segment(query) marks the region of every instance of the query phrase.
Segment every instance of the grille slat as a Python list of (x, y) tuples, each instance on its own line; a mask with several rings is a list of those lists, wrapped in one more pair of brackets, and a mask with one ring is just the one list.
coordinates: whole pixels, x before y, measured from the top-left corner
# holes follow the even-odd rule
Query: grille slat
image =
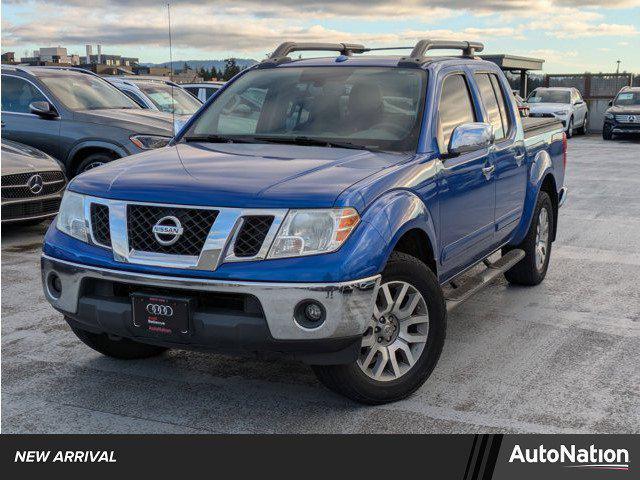
[[(190, 256), (199, 256), (209, 232), (218, 214), (217, 210), (193, 209), (140, 205), (127, 205), (127, 219), (130, 248), (137, 251)], [(155, 239), (152, 229), (161, 218), (171, 216), (178, 218), (184, 230), (178, 241), (172, 245), (162, 245)]]
[(234, 246), (234, 255), (237, 257), (255, 257), (259, 252), (261, 247), (274, 220), (274, 216), (246, 216), (238, 234)]
[(50, 214), (55, 214), (58, 210), (61, 200), (60, 198), (53, 198), (55, 199), (8, 204), (2, 205), (2, 220), (15, 220), (23, 218), (35, 217)]
[(91, 218), (91, 224), (93, 235), (97, 243), (107, 247), (111, 247), (110, 225), (109, 216), (109, 208), (107, 205), (92, 203), (90, 212)]

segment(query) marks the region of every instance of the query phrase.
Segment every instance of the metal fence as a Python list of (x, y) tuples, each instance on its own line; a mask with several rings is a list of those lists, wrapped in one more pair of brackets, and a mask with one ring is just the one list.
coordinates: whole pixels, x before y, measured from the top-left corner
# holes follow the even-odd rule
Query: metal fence
[(609, 101), (613, 99), (620, 89), (625, 86), (640, 85), (640, 76), (627, 73), (611, 73), (587, 74), (546, 74), (542, 85), (550, 87), (574, 87), (578, 89), (587, 103), (589, 108), (589, 129), (592, 131), (601, 131), (604, 119), (604, 114), (608, 106)]

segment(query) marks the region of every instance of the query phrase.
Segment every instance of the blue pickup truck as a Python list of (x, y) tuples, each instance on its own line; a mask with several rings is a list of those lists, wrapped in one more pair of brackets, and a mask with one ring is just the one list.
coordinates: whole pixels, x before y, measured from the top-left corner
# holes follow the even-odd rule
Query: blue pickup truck
[[(444, 345), (447, 312), (501, 274), (512, 284), (535, 285), (544, 280), (558, 223), (558, 210), (566, 198), (564, 183), (566, 140), (561, 124), (553, 119), (521, 119), (507, 82), (499, 67), (475, 57), (481, 43), (421, 40), (407, 56), (360, 55), (373, 50), (357, 44), (283, 43), (271, 56), (228, 82), (182, 129), (169, 146), (111, 162), (71, 180), (57, 218), (46, 233), (41, 264), (45, 295), (83, 342), (104, 355), (125, 359), (150, 357), (172, 348), (294, 357), (311, 365), (321, 382), (329, 388), (359, 402), (375, 404), (403, 399), (422, 385), (433, 371)], [(293, 60), (291, 52), (333, 50), (338, 56)], [(459, 56), (434, 56), (426, 52), (441, 49), (460, 50)]]

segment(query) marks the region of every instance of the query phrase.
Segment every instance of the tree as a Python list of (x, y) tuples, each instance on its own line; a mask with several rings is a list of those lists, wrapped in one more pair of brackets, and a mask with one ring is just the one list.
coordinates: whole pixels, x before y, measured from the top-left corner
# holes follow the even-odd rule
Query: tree
[(225, 82), (229, 80), (241, 71), (241, 68), (237, 64), (235, 58), (230, 58), (225, 60), (225, 65), (224, 70), (222, 74), (222, 78)]

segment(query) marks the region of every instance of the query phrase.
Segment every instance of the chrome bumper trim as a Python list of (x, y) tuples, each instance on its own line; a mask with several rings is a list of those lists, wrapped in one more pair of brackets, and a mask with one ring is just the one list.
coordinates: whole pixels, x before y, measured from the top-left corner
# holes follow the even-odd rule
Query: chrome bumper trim
[[(84, 278), (94, 278), (132, 284), (189, 290), (209, 291), (247, 294), (255, 296), (261, 303), (271, 335), (277, 340), (303, 340), (347, 337), (364, 333), (373, 312), (375, 297), (380, 281), (380, 275), (352, 281), (335, 283), (282, 283), (203, 279), (198, 278), (165, 276), (108, 269), (78, 264), (43, 255), (41, 260), (43, 288), (46, 298), (56, 309), (73, 314), (77, 313), (81, 284)], [(313, 329), (303, 328), (293, 320), (294, 309), (299, 302), (308, 299), (313, 299), (322, 303), (326, 310), (326, 320), (320, 327)], [(61, 278), (62, 294), (57, 298), (49, 291), (47, 279), (53, 272)]]

